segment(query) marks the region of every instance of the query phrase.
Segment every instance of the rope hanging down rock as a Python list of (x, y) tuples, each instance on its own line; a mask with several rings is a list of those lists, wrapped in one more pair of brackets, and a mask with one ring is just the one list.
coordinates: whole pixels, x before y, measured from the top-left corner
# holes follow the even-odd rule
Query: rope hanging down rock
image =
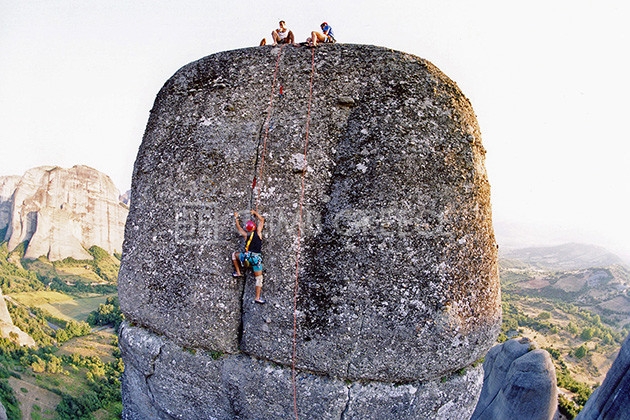
[(299, 285), (299, 266), (301, 254), (301, 243), (303, 216), (303, 208), (305, 193), (305, 180), (307, 169), (307, 155), (308, 149), (312, 99), (313, 93), (313, 85), (315, 69), (314, 58), (314, 47), (311, 50), (311, 70), (309, 86), (309, 94), (303, 153), (303, 164), (301, 180), (301, 189), (298, 214), (296, 255), (295, 266), (294, 301), (293, 316), (293, 337), (292, 360), (292, 378), (295, 420), (298, 420), (297, 393), (296, 369), (297, 349), (297, 301)]
[[(277, 55), (270, 94), (269, 104), (267, 108), (265, 120), (259, 132), (258, 144), (256, 152), (256, 157), (254, 165), (254, 174), (252, 182), (250, 198), (250, 204), (249, 209), (253, 208), (253, 197), (258, 183), (258, 179), (262, 179), (264, 168), (265, 157), (267, 148), (267, 142), (269, 135), (270, 127), (277, 81), (282, 50), (285, 45), (281, 45)], [(256, 198), (256, 211), (258, 211), (260, 200), (261, 189), (259, 185), (258, 188)], [(263, 147), (262, 154), (258, 153), (261, 145), (261, 138)], [(260, 158), (260, 167), (258, 167), (259, 160)]]
[[(311, 113), (315, 67), (314, 58), (314, 49), (311, 49), (311, 71), (309, 85), (309, 92), (303, 151), (303, 162), (304, 166), (302, 170), (300, 199), (298, 209), (298, 218), (296, 238), (297, 244), (296, 248), (294, 294), (293, 299), (293, 331), (292, 354), (292, 374), (293, 402), (295, 419), (298, 420), (299, 416), (297, 401), (297, 373), (296, 369), (297, 351), (297, 302), (299, 287), (299, 267), (301, 255), (301, 244), (305, 190), (305, 184)], [(281, 56), (283, 46), (280, 46), (276, 61), (271, 89), (270, 97), (265, 120), (259, 131), (258, 141), (250, 198), (250, 208), (253, 207), (254, 194), (256, 190), (256, 212), (260, 203), (261, 187), (257, 181), (263, 177), (265, 159), (269, 134)], [(280, 85), (280, 97), (284, 92)], [(262, 153), (259, 152), (262, 143)]]

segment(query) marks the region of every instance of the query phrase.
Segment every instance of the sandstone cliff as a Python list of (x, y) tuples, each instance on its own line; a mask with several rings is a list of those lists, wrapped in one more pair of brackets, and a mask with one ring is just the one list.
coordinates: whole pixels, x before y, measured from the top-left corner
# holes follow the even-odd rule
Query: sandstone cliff
[(13, 250), (20, 244), (26, 242), (25, 259), (35, 259), (43, 255), (53, 261), (71, 257), (78, 259), (92, 259), (86, 248), (96, 245), (110, 252), (121, 251), (125, 225), (128, 209), (118, 201), (119, 193), (110, 178), (97, 170), (84, 166), (75, 166), (69, 169), (49, 166), (34, 168), (28, 171), (16, 181), (16, 177), (6, 177), (0, 180), (0, 232), (4, 232), (4, 240), (8, 242), (9, 250)]
[[(429, 62), (410, 55), (378, 47), (335, 44), (314, 49), (260, 47), (216, 54), (185, 66), (168, 81), (157, 96), (135, 164), (131, 204), (119, 280), (120, 306), (130, 323), (122, 328), (121, 349), (126, 368), (122, 386), (125, 418), (288, 418), (295, 408), (305, 418), (457, 418), (471, 415), (481, 388), (482, 368), (475, 364), (494, 343), (500, 324), (500, 293), (497, 270), (497, 252), (491, 220), (490, 195), (479, 129), (471, 105), (454, 83)], [(266, 306), (252, 304), (253, 278), (233, 279), (230, 256), (238, 245), (232, 211), (247, 212), (251, 200), (267, 219), (264, 248)], [(251, 184), (255, 172), (258, 181), (252, 198)]]
[(21, 178), (18, 176), (2, 176), (0, 179), (0, 241), (5, 240), (5, 236), (8, 228), (11, 222), (11, 218), (13, 202), (13, 194)]

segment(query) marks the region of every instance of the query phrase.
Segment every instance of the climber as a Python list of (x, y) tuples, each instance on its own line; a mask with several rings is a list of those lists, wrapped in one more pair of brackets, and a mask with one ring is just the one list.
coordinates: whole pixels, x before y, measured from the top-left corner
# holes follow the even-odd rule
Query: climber
[(309, 46), (317, 46), (318, 42), (330, 43), (334, 43), (336, 42), (331, 26), (327, 22), (323, 22), (320, 26), (323, 32), (312, 31), (310, 38), (307, 38), (307, 42)]
[(258, 220), (258, 224), (253, 220), (249, 220), (245, 225), (245, 229), (241, 226), (238, 212), (234, 213), (237, 232), (246, 240), (245, 252), (233, 252), (232, 259), (235, 270), (232, 276), (237, 277), (242, 277), (241, 267), (251, 266), (255, 277), (255, 303), (264, 304), (265, 300), (261, 298), (261, 293), (263, 284), (262, 247), (262, 232), (265, 220), (257, 211), (251, 209), (251, 214)]
[(271, 32), (274, 46), (278, 44), (290, 44), (290, 45), (294, 44), (294, 36), (291, 30), (288, 30), (286, 27), (285, 21), (281, 20), (279, 23), (279, 28)]

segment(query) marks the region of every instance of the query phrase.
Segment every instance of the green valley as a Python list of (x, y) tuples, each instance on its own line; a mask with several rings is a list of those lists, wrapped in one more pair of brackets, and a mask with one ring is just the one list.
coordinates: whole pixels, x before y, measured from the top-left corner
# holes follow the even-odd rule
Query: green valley
[[(630, 332), (630, 271), (622, 264), (608, 256), (596, 262), (592, 259), (600, 250), (581, 245), (570, 244), (560, 247), (531, 249), (510, 252), (510, 258), (500, 258), (500, 274), (502, 289), (503, 323), (499, 341), (525, 335), (550, 353), (555, 364), (560, 396), (561, 411), (569, 418), (573, 418), (581, 408), (592, 391), (600, 385), (613, 362), (624, 339)], [(603, 265), (597, 266), (588, 266), (599, 263)]]
[(24, 246), (8, 253), (6, 242), (0, 245), (0, 284), (12, 323), (35, 340), (35, 346), (20, 346), (18, 334), (12, 332), (0, 340), (0, 397), (10, 419), (92, 419), (119, 419), (122, 409), (120, 393), (120, 377), (123, 367), (118, 348), (116, 330), (122, 320), (118, 306), (116, 283), (119, 259), (94, 246), (88, 250), (94, 259), (82, 261), (70, 259), (52, 262), (42, 257), (33, 261), (24, 260), (20, 254)]

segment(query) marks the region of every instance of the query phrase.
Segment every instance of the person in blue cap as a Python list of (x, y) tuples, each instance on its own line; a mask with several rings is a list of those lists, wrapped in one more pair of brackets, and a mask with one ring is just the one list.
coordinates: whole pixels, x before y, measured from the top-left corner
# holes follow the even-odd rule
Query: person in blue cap
[(333, 31), (331, 27), (327, 22), (323, 22), (320, 26), (322, 31), (323, 32), (313, 31), (312, 30), (311, 37), (306, 40), (310, 46), (317, 46), (317, 42), (328, 43), (332, 43), (336, 42)]

